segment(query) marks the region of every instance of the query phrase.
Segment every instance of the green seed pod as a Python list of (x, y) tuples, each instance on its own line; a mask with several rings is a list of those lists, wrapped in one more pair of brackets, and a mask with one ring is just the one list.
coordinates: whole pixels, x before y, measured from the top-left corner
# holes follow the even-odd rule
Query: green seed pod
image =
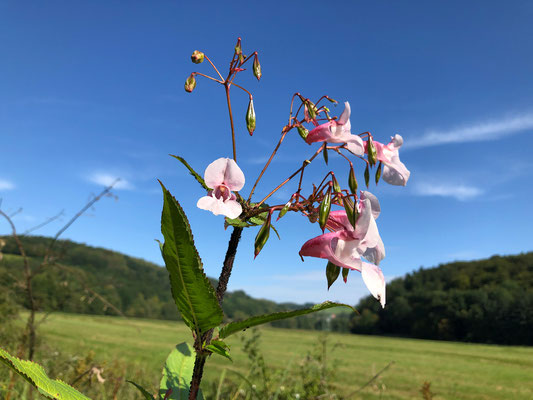
[(368, 137), (367, 146), (367, 151), (368, 159), (370, 166), (374, 166), (376, 164), (377, 158), (377, 152), (371, 136)]
[(348, 273), (349, 275), (350, 269), (346, 268), (342, 268), (342, 276), (345, 283), (347, 283)]
[(377, 168), (375, 176), (375, 181), (376, 185), (377, 185), (381, 177), (382, 169), (382, 162), (380, 162)]
[(328, 162), (328, 153), (327, 146), (324, 146), (322, 153), (324, 158), (324, 160), (327, 166)]
[(343, 205), (349, 221), (355, 229), (355, 227), (358, 215), (358, 212), (355, 205), (352, 201), (352, 200), (347, 197), (343, 197)]
[(338, 101), (335, 100), (327, 96), (326, 95), (326, 99), (332, 103), (334, 104), (338, 104)]
[(258, 255), (268, 240), (269, 236), (270, 228), (271, 225), (270, 220), (270, 214), (269, 216), (265, 222), (260, 229), (257, 235), (256, 236), (254, 246), (254, 259)]
[(331, 190), (329, 189), (326, 193), (320, 205), (319, 212), (319, 224), (323, 232), (326, 226), (329, 215), (331, 208)]
[(335, 282), (338, 277), (340, 273), (341, 268), (329, 261), (326, 267), (326, 275), (328, 286), (328, 290), (330, 289), (331, 285)]
[(318, 111), (318, 110), (314, 103), (313, 103), (309, 100), (307, 100), (307, 108), (309, 116), (312, 119), (316, 119)]
[(341, 188), (335, 176), (334, 175), (332, 179), (333, 185), (333, 189), (335, 193), (341, 193)]
[(369, 166), (368, 163), (365, 169), (364, 174), (365, 182), (368, 189), (369, 186), (370, 173), (369, 170)]
[(354, 171), (353, 166), (350, 166), (349, 179), (349, 187), (351, 191), (352, 194), (355, 194), (357, 190), (358, 186)]
[(253, 73), (257, 80), (259, 81), (262, 75), (261, 65), (260, 65), (257, 54), (255, 54), (253, 65)]
[(284, 216), (288, 211), (291, 205), (291, 201), (290, 201), (285, 204), (285, 205), (280, 211), (278, 215), (278, 220)]
[(298, 128), (297, 129), (299, 134), (302, 138), (302, 139), (306, 140), (307, 136), (308, 136), (309, 132), (306, 128), (300, 125), (296, 127)]
[(253, 103), (253, 99), (250, 99), (248, 109), (246, 115), (246, 123), (248, 131), (250, 135), (254, 135), (253, 134), (256, 128), (256, 116)]

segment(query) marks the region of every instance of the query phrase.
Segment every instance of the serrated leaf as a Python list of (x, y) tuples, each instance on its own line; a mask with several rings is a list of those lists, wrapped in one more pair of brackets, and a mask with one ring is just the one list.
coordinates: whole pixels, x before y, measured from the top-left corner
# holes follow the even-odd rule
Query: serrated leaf
[(154, 400), (154, 396), (150, 393), (144, 388), (140, 385), (132, 381), (127, 380), (125, 381), (135, 386), (140, 392), (143, 396), (145, 400)]
[[(194, 370), (195, 356), (194, 348), (187, 343), (183, 342), (175, 347), (168, 356), (163, 371), (159, 391), (160, 399), (164, 397), (170, 387), (172, 392), (168, 399), (173, 400), (187, 400), (189, 396), (190, 384)], [(198, 394), (197, 399), (204, 399), (201, 390)]]
[(43, 367), (38, 364), (31, 361), (23, 360), (12, 356), (0, 347), (0, 360), (31, 384), (44, 396), (49, 399), (58, 400), (91, 400), (66, 383), (59, 380), (53, 380), (48, 377)]
[(204, 272), (201, 260), (195, 247), (192, 233), (186, 215), (177, 201), (161, 183), (164, 195), (164, 203), (161, 221), (161, 229), (165, 240), (162, 251), (165, 264), (170, 276), (171, 291), (179, 311), (185, 323), (199, 336), (210, 329), (221, 324), (223, 317), (223, 312), (218, 302), (213, 287)]
[(231, 322), (223, 326), (220, 331), (220, 338), (223, 339), (237, 332), (256, 326), (270, 322), (279, 320), (298, 316), (316, 312), (331, 308), (340, 306), (349, 308), (355, 312), (356, 310), (352, 307), (346, 304), (327, 301), (323, 303), (315, 305), (313, 307), (291, 311), (280, 312), (255, 316), (244, 320)]
[(182, 157), (174, 155), (170, 155), (175, 158), (181, 162), (189, 171), (191, 175), (195, 178), (198, 183), (200, 183), (205, 190), (212, 190), (205, 183), (204, 179), (185, 161)]

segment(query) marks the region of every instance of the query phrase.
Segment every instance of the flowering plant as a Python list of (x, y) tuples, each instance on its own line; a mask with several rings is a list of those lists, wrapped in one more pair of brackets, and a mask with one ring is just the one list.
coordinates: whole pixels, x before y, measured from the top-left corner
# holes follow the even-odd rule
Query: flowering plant
[[(245, 228), (259, 227), (255, 238), (254, 253), (257, 258), (271, 235), (273, 214), (277, 212), (277, 221), (290, 211), (305, 216), (312, 224), (317, 223), (323, 233), (302, 243), (299, 253), (302, 257), (316, 257), (328, 260), (325, 273), (329, 289), (341, 273), (346, 283), (350, 269), (359, 271), (369, 291), (385, 307), (386, 298), (385, 279), (379, 265), (386, 253), (376, 222), (382, 210), (377, 197), (368, 191), (359, 190), (355, 172), (354, 160), (363, 164), (365, 186), (369, 188), (372, 169), (376, 185), (381, 179), (392, 185), (406, 185), (410, 172), (400, 160), (398, 153), (404, 139), (396, 134), (387, 145), (375, 141), (371, 133), (353, 134), (350, 120), (351, 108), (347, 101), (340, 117), (332, 116), (326, 102), (336, 104), (335, 100), (325, 94), (314, 102), (300, 93), (293, 94), (290, 104), (288, 122), (281, 128), (281, 136), (246, 197), (241, 192), (245, 185), (245, 175), (237, 163), (237, 145), (230, 91), (234, 87), (244, 92), (249, 100), (245, 116), (247, 132), (252, 136), (256, 129), (256, 115), (252, 93), (235, 82), (236, 76), (251, 64), (254, 76), (260, 81), (262, 73), (257, 51), (245, 56), (239, 37), (235, 47), (227, 75), (223, 76), (208, 56), (197, 50), (190, 57), (195, 65), (208, 61), (215, 73), (214, 77), (195, 71), (187, 78), (184, 87), (188, 93), (196, 89), (198, 77), (206, 78), (222, 86), (225, 91), (230, 121), (232, 158), (226, 158), (224, 154), (207, 166), (202, 178), (180, 155), (173, 156), (185, 166), (206, 192), (196, 203), (199, 208), (225, 217), (225, 226), (233, 228), (216, 290), (203, 271), (202, 262), (194, 244), (191, 227), (181, 206), (161, 182), (164, 200), (161, 222), (161, 229), (165, 241), (159, 245), (170, 279), (172, 294), (183, 321), (191, 329), (193, 345), (183, 343), (176, 346), (167, 359), (157, 399), (203, 398), (200, 386), (206, 361), (214, 354), (231, 359), (226, 338), (249, 327), (341, 306), (354, 309), (349, 305), (326, 301), (309, 308), (256, 316), (223, 324), (224, 313), (221, 307), (242, 233)], [(261, 199), (254, 199), (254, 193), (287, 135), (297, 132), (307, 145), (314, 146), (310, 157), (299, 162), (294, 172), (284, 179)], [(343, 158), (348, 166), (347, 188), (342, 187), (334, 171), (329, 171), (309, 188), (303, 187), (303, 178), (308, 166), (322, 153), (326, 166), (331, 152)], [(4, 361), (38, 387), (42, 374), (31, 375), (30, 371), (16, 359), (1, 354)], [(298, 183), (285, 203), (271, 206), (265, 202), (281, 188), (293, 181)], [(75, 391), (60, 397), (64, 399), (87, 399)], [(146, 389), (133, 382), (145, 399), (155, 399)], [(64, 388), (61, 383), (47, 381), (47, 386), (56, 385), (67, 394), (71, 388)]]

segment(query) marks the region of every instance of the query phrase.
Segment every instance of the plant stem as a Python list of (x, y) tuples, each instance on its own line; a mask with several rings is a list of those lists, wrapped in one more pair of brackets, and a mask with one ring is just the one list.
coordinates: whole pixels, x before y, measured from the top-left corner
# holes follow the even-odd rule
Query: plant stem
[[(243, 229), (239, 227), (234, 227), (228, 246), (221, 273), (218, 282), (216, 294), (219, 304), (222, 305), (224, 295), (227, 289), (227, 285), (231, 274), (238, 246)], [(205, 364), (207, 358), (207, 354), (201, 350), (202, 345), (204, 342), (208, 344), (212, 338), (213, 328), (196, 340), (195, 346), (196, 350), (196, 355), (192, 378), (190, 385), (189, 400), (196, 400), (199, 390)]]
[(230, 87), (226, 80), (225, 89), (228, 108), (229, 113), (231, 128), (232, 139), (233, 157), (234, 161), (237, 162), (236, 153), (235, 134), (233, 118), (231, 105), (230, 94)]

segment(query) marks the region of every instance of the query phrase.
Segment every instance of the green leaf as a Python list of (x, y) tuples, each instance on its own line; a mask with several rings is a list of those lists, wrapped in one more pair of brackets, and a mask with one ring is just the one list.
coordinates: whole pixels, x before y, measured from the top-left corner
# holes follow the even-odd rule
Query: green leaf
[(338, 277), (340, 273), (341, 268), (338, 266), (329, 261), (326, 267), (326, 274), (328, 286), (328, 290)]
[(58, 400), (91, 400), (67, 384), (59, 380), (53, 380), (49, 378), (43, 368), (39, 365), (31, 361), (21, 360), (19, 358), (12, 356), (7, 352), (0, 347), (0, 360), (31, 384), (44, 396), (49, 399)]
[[(192, 346), (184, 342), (176, 346), (168, 356), (164, 367), (160, 384), (159, 395), (162, 400), (170, 387), (173, 391), (168, 399), (173, 400), (187, 400), (189, 396), (190, 384), (193, 374), (195, 359), (195, 353)], [(204, 399), (200, 390), (197, 399)]]
[(204, 347), (214, 353), (218, 354), (229, 359), (231, 361), (233, 361), (226, 346), (215, 343), (213, 342), (219, 342), (224, 343), (220, 341), (213, 341), (212, 343)]
[(278, 320), (289, 318), (312, 313), (339, 306), (346, 307), (356, 312), (354, 308), (346, 304), (327, 301), (326, 302), (312, 306), (313, 307), (297, 310), (273, 313), (256, 316), (240, 321), (231, 322), (223, 326), (220, 331), (220, 338), (223, 339), (235, 333), (249, 328), (255, 326)]
[(173, 297), (184, 321), (198, 336), (221, 323), (223, 318), (223, 312), (216, 297), (215, 292), (203, 269), (202, 263), (194, 245), (193, 236), (187, 219), (183, 210), (177, 201), (161, 183), (164, 195), (164, 203), (161, 221), (161, 229), (165, 240), (162, 251), (165, 264), (170, 276), (171, 289)]
[(192, 176), (196, 179), (198, 183), (200, 183), (205, 190), (210, 190), (210, 188), (206, 185), (204, 180), (182, 157), (174, 155), (170, 155), (175, 158), (181, 162), (189, 171)]
[(154, 400), (154, 396), (141, 386), (138, 384), (132, 381), (127, 380), (125, 381), (133, 385), (140, 391), (143, 396), (145, 400)]

